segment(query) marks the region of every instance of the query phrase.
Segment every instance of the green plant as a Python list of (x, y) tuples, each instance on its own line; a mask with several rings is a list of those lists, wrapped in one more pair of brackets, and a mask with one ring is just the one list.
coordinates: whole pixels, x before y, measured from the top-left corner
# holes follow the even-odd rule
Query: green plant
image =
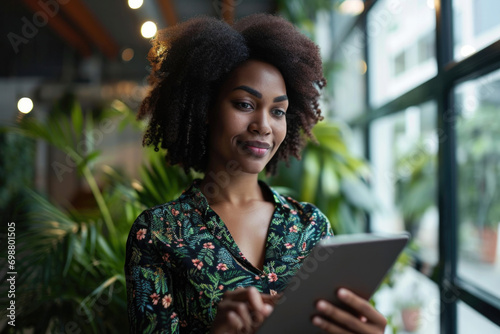
[(317, 144), (310, 140), (304, 149), (301, 161), (291, 160), (289, 169), (282, 163), (279, 168), (277, 176), (269, 179), (270, 184), (274, 186), (285, 186), (281, 191), (295, 197), (299, 200), (314, 203), (323, 212), (327, 215), (336, 233), (347, 233), (360, 232), (364, 230), (363, 224), (366, 214), (375, 207), (375, 202), (371, 191), (365, 181), (370, 172), (367, 165), (363, 160), (353, 156), (347, 148), (342, 130), (338, 123), (324, 121), (315, 126), (313, 133), (317, 140)]
[(487, 227), (495, 229), (498, 224), (500, 215), (500, 193), (497, 179), (500, 175), (500, 152), (498, 148), (500, 144), (499, 136), (500, 130), (500, 125), (497, 120), (498, 114), (498, 105), (482, 103), (472, 117), (460, 116), (457, 121), (457, 137), (459, 141), (457, 150), (458, 170), (458, 184), (459, 216), (461, 221), (472, 223), (480, 229)]
[[(302, 161), (292, 160), (288, 169), (282, 165), (278, 171), (278, 176), (269, 180), (274, 187), (286, 185), (284, 192), (294, 196), (299, 200), (314, 203), (326, 214), (331, 223), (335, 233), (346, 233), (361, 232), (365, 230), (364, 224), (367, 214), (375, 208), (375, 198), (366, 182), (369, 176), (369, 167), (363, 159), (354, 156), (347, 147), (344, 129), (348, 127), (337, 121), (328, 120), (320, 123), (312, 129), (318, 143), (309, 141), (302, 155)], [(279, 12), (311, 39), (315, 40), (315, 27), (317, 19), (319, 13), (333, 11), (342, 1), (321, 0), (307, 1), (292, 0), (294, 1), (278, 1)], [(326, 55), (323, 60), (323, 70), (325, 78), (331, 79), (340, 66), (331, 60), (331, 55)], [(329, 94), (328, 85), (323, 98), (328, 106)], [(300, 174), (300, 182), (296, 180)]]
[[(108, 166), (104, 168), (107, 183), (98, 185), (95, 176), (97, 172), (94, 162), (99, 158), (100, 152), (95, 149), (86, 134), (93, 132), (101, 119), (121, 119), (123, 123), (131, 123), (133, 118), (131, 111), (123, 104), (115, 101), (112, 106), (93, 113), (83, 113), (79, 104), (71, 95), (58, 102), (49, 117), (43, 122), (31, 117), (25, 117), (19, 123), (3, 128), (2, 132), (15, 133), (24, 137), (44, 141), (63, 152), (75, 162), (79, 173), (91, 190), (96, 203), (96, 210), (83, 212), (69, 208), (62, 208), (52, 203), (44, 196), (30, 190), (26, 190), (29, 201), (23, 204), (24, 215), (16, 223), (16, 239), (17, 243), (16, 264), (17, 277), (16, 284), (16, 328), (10, 327), (10, 331), (19, 332), (31, 327), (36, 333), (57, 332), (111, 333), (127, 331), (125, 278), (123, 270), (125, 254), (125, 242), (132, 223), (139, 213), (152, 203), (157, 204), (159, 200), (167, 201), (176, 197), (192, 180), (180, 168), (163, 166), (160, 154), (148, 154), (148, 160), (141, 170), (142, 181), (129, 179)], [(1, 298), (3, 305), (8, 293), (2, 290)], [(1, 333), (9, 330), (6, 325)], [(0, 260), (4, 266), (6, 258)], [(5, 316), (5, 308), (0, 315)], [(3, 273), (1, 279), (7, 279)], [(82, 150), (82, 143), (86, 145)]]
[(396, 185), (396, 204), (399, 208), (402, 214), (406, 230), (414, 236), (418, 230), (420, 220), (426, 211), (431, 207), (435, 205), (435, 201), (437, 188), (436, 181), (437, 157), (423, 148), (423, 143), (417, 143), (414, 148), (404, 155), (400, 157), (396, 163), (396, 172), (397, 176)]
[(33, 187), (34, 183), (34, 155), (35, 143), (32, 139), (21, 136), (14, 133), (0, 133), (0, 154), (2, 162), (0, 164), (0, 219), (5, 222), (15, 220), (18, 216), (22, 214), (19, 204), (25, 200), (25, 196), (24, 189)]

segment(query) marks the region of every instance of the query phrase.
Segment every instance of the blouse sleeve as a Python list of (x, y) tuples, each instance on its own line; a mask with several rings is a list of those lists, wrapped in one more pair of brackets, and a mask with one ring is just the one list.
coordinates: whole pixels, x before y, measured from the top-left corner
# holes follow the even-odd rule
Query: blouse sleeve
[(310, 204), (310, 206), (312, 210), (312, 216), (315, 221), (320, 232), (320, 239), (332, 237), (334, 234), (329, 220), (325, 214), (315, 206)]
[(334, 235), (333, 230), (331, 226), (331, 224), (327, 217), (322, 213), (321, 214), (324, 223), (325, 229), (325, 233), (323, 237), (324, 238), (329, 238), (333, 236)]
[(125, 270), (127, 290), (128, 316), (131, 333), (179, 333), (179, 319), (173, 294), (171, 274), (162, 257), (155, 248), (154, 241), (150, 230), (151, 214), (145, 210), (136, 220), (132, 227), (127, 241)]

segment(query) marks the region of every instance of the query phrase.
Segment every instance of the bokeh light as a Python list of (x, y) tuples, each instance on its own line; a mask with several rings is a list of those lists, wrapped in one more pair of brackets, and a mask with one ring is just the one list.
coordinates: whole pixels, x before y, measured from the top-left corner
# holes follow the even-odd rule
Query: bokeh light
[(151, 21), (148, 21), (144, 23), (141, 28), (141, 33), (144, 38), (151, 38), (155, 35), (157, 31), (157, 27), (155, 23)]
[(364, 4), (362, 0), (346, 0), (340, 4), (339, 9), (340, 12), (347, 15), (358, 15), (362, 13), (364, 9)]
[(26, 114), (32, 111), (34, 105), (32, 100), (31, 99), (27, 97), (23, 97), (18, 101), (17, 106), (18, 110), (22, 113)]
[(127, 48), (123, 50), (121, 54), (121, 57), (123, 61), (127, 62), (133, 59), (134, 55), (134, 50), (130, 48)]
[(143, 0), (128, 0), (128, 4), (131, 9), (136, 9), (140, 8), (143, 4)]
[(467, 57), (475, 53), (477, 49), (470, 45), (464, 45), (460, 48), (460, 52), (461, 56), (466, 57)]

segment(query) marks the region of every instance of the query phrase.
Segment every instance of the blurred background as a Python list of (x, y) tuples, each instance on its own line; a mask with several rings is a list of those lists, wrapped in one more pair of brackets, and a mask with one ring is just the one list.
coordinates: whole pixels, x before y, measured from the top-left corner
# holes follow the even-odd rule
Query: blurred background
[[(1, 0), (0, 5), (0, 147), (1, 273), (0, 333), (115, 333), (127, 331), (124, 273), (124, 245), (132, 222), (143, 209), (174, 199), (198, 175), (165, 165), (162, 154), (141, 147), (142, 123), (135, 120), (135, 114), (147, 88), (149, 42), (158, 30), (201, 14), (232, 21), (259, 11), (285, 16), (320, 46), (328, 82), (321, 105), (327, 119), (313, 130), (319, 144), (308, 143), (301, 161), (293, 160), (289, 168), (282, 166), (274, 179), (261, 176), (280, 191), (317, 205), (329, 218), (336, 234), (378, 231), (411, 233), (412, 241), (372, 300), (389, 321), (386, 333), (500, 333), (500, 185), (500, 71), (500, 0), (169, 0)], [(6, 308), (10, 300), (6, 277), (16, 271), (16, 327), (9, 326)], [(8, 267), (7, 246), (11, 223), (15, 223), (16, 260), (13, 269)]]

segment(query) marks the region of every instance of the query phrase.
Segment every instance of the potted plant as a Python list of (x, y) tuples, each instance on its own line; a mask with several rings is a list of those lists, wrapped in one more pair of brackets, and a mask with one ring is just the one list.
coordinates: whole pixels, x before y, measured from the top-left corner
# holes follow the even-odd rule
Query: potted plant
[(423, 149), (424, 145), (419, 141), (412, 150), (398, 159), (396, 168), (398, 177), (396, 184), (396, 204), (399, 208), (402, 214), (405, 228), (414, 238), (418, 232), (420, 222), (427, 210), (436, 204), (436, 192), (437, 188), (436, 181), (436, 171), (437, 167), (435, 154)]
[(419, 329), (421, 321), (421, 311), (424, 301), (420, 287), (417, 281), (413, 281), (409, 288), (404, 289), (410, 293), (405, 295), (399, 293), (399, 298), (396, 303), (397, 309), (399, 310), (403, 329), (407, 332), (411, 333), (415, 332)]
[(498, 181), (500, 174), (500, 153), (498, 149), (500, 142), (498, 135), (500, 131), (500, 125), (497, 120), (498, 114), (498, 107), (494, 105), (483, 104), (470, 116), (461, 116), (457, 123), (457, 138), (459, 138), (457, 153), (458, 171), (458, 186), (459, 216), (462, 224), (468, 224), (474, 226), (477, 232), (480, 257), (481, 261), (492, 264), (496, 259), (498, 232), (498, 226), (500, 214), (500, 194)]

